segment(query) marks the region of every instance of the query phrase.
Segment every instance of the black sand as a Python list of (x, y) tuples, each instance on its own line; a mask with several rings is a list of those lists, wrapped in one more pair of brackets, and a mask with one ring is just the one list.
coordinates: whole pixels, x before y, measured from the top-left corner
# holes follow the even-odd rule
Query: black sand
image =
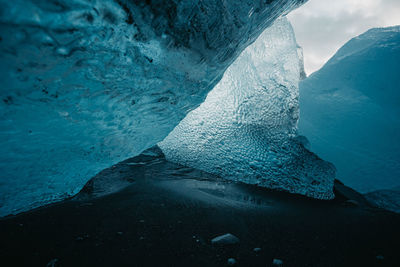
[[(337, 198), (333, 201), (319, 201), (285, 193), (272, 191), (238, 183), (227, 182), (200, 171), (167, 162), (160, 156), (139, 156), (104, 171), (94, 178), (76, 198), (12, 217), (5, 218), (0, 221), (0, 266), (71, 266), (226, 266), (228, 258), (235, 258), (238, 266), (271, 266), (274, 258), (281, 259), (285, 266), (400, 266), (400, 215), (369, 207), (360, 196), (342, 185), (338, 184)], [(240, 244), (218, 247), (211, 245), (211, 238), (229, 232), (240, 238)], [(126, 188), (118, 192), (97, 198), (93, 197), (109, 193), (101, 184), (107, 184), (107, 179), (119, 180)], [(346, 205), (345, 200), (349, 197), (358, 201), (358, 206)], [(252, 250), (257, 247), (262, 249), (257, 253)]]

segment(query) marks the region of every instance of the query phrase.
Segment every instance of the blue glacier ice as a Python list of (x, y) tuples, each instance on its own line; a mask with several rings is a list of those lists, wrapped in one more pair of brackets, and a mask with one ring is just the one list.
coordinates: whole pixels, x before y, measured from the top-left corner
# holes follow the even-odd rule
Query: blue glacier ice
[(203, 102), (207, 94), (221, 78), (225, 70), (242, 51), (267, 27), (279, 16), (288, 12), (306, 1), (302, 0), (283, 0), (255, 1), (185, 0), (181, 1), (165, 0), (138, 1), (132, 0), (18, 0), (12, 1), (0, 0), (0, 125), (0, 153), (0, 216), (25, 210), (73, 195), (95, 174), (102, 169), (129, 157), (136, 155), (160, 141), (173, 129), (186, 114)]
[(372, 205), (381, 208), (398, 213), (400, 213), (400, 188), (399, 186), (391, 189), (383, 189), (370, 192), (366, 193), (364, 196)]
[(400, 186), (400, 26), (372, 29), (352, 39), (341, 48), (337, 52), (323, 67), (300, 84), (300, 99), (301, 113), (299, 125), (299, 131), (309, 139), (312, 151), (316, 153), (324, 159), (334, 163), (337, 169), (337, 177), (347, 185), (362, 193), (366, 193), (377, 190), (389, 190)]
[(263, 32), (253, 44), (246, 48), (225, 73), (221, 80), (208, 95), (206, 99), (199, 107), (188, 114), (180, 123), (159, 145), (168, 160), (215, 174), (232, 180), (295, 193), (321, 199), (333, 199), (333, 186), (335, 175), (335, 169), (330, 163), (323, 161), (304, 147), (305, 139), (297, 135), (297, 124), (299, 115), (298, 86), (300, 78), (304, 76), (301, 53), (297, 45), (292, 27), (284, 16)]

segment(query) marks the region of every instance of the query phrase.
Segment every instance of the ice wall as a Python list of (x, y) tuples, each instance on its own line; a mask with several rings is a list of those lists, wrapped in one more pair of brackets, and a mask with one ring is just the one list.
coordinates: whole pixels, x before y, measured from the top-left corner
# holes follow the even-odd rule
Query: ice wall
[(208, 95), (205, 101), (195, 110), (189, 113), (186, 117), (159, 145), (169, 160), (212, 173), (234, 180), (287, 191), (321, 199), (329, 199), (333, 197), (334, 167), (307, 150), (302, 144), (303, 138), (297, 135), (297, 123), (299, 114), (298, 91), (298, 84), (302, 73), (300, 53), (297, 46), (293, 30), (286, 18), (281, 18), (263, 32), (257, 40), (243, 52), (227, 70), (221, 80)]
[(347, 43), (327, 62), (323, 68), (309, 77), (300, 84), (300, 99), (301, 113), (299, 125), (299, 131), (309, 139), (311, 145), (311, 149), (324, 159), (334, 163), (337, 168), (337, 177), (347, 185), (363, 193), (381, 189), (389, 189), (400, 186), (400, 26), (372, 29), (361, 35), (354, 38)]
[(185, 0), (181, 1), (165, 0), (138, 1), (130, 0), (72, 0), (68, 1), (50, 0), (0, 0), (0, 136), (0, 216), (24, 210), (66, 197), (77, 192), (89, 178), (104, 168), (129, 157), (134, 156), (163, 139), (186, 114), (200, 104), (238, 54), (281, 14), (288, 12), (305, 0), (255, 1)]

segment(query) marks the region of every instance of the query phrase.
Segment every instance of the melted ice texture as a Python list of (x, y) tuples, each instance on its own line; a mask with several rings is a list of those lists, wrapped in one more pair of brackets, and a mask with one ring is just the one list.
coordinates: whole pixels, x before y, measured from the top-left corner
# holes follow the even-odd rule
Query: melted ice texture
[(389, 190), (400, 185), (400, 26), (372, 29), (346, 43), (323, 67), (300, 84), (300, 95), (301, 117), (299, 124), (299, 131), (310, 139), (311, 149), (323, 158), (335, 164), (337, 171), (337, 177), (347, 185), (360, 192), (365, 193), (377, 190)]
[(303, 138), (297, 135), (297, 123), (299, 116), (298, 85), (301, 74), (300, 58), (293, 30), (286, 18), (281, 18), (275, 22), (273, 26), (265, 30), (255, 42), (245, 50), (227, 70), (221, 80), (208, 95), (204, 103), (186, 117), (159, 145), (169, 160), (238, 181), (291, 192), (321, 199), (329, 199), (333, 197), (334, 167), (329, 163), (323, 161), (305, 148), (302, 143)]
[(163, 0), (142, 1), (124, 0), (18, 0), (12, 1), (0, 0), (0, 136), (0, 216), (25, 210), (73, 195), (94, 175), (101, 170), (124, 159), (134, 156), (163, 139), (189, 111), (197, 107), (222, 76), (224, 71), (244, 48), (278, 17), (294, 8), (305, 0), (255, 1), (185, 0), (181, 1)]

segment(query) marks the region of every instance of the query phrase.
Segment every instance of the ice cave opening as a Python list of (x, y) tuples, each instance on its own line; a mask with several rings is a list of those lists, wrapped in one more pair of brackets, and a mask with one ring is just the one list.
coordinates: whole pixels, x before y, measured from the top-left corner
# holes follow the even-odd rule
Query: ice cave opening
[(0, 216), (16, 213), (65, 198), (78, 192), (89, 179), (103, 169), (135, 155), (161, 141), (188, 113), (204, 101), (207, 94), (218, 82), (226, 69), (245, 48), (266, 28), (277, 18), (302, 4), (305, 0), (239, 1), (125, 1), (107, 0), (99, 1), (77, 0), (66, 1), (24, 0), (11, 1), (0, 0), (0, 90), (1, 94), (0, 113), (0, 153)]
[[(158, 144), (168, 160), (233, 180), (321, 199), (332, 199), (336, 169), (329, 161), (338, 167), (338, 178), (363, 193), (398, 185), (399, 162), (398, 147), (398, 55), (399, 27), (372, 30), (350, 41), (318, 72), (303, 81), (304, 75), (302, 52), (296, 41), (293, 30), (285, 15), (306, 1), (302, 0), (240, 1), (156, 1), (80, 0), (64, 1), (0, 0), (0, 156), (0, 216), (14, 214), (73, 196), (98, 172)], [(399, 197), (396, 187), (394, 191), (371, 194), (371, 199), (385, 195)], [(351, 132), (362, 129), (355, 140)]]

